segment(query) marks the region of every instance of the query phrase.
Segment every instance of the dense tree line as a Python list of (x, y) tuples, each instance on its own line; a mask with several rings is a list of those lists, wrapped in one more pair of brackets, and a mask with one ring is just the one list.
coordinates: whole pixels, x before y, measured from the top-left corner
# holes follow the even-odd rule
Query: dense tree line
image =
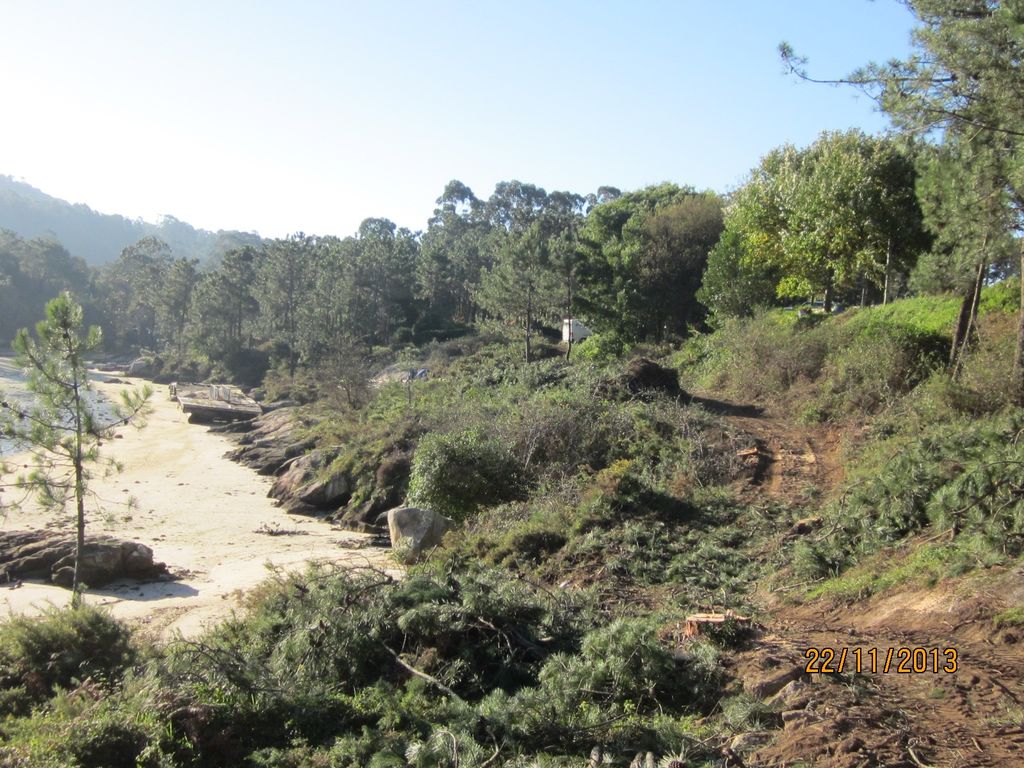
[[(144, 348), (216, 361), (232, 374), (258, 373), (271, 364), (292, 375), (301, 367), (328, 366), (336, 370), (372, 349), (449, 337), (484, 321), (501, 323), (521, 336), (527, 361), (535, 332), (576, 316), (620, 345), (682, 338), (692, 329), (776, 303), (818, 299), (827, 311), (835, 304), (885, 302), (905, 292), (958, 292), (964, 307), (952, 339), (951, 371), (972, 338), (981, 285), (1019, 272), (1024, 194), (1018, 146), (1024, 131), (1019, 69), (1024, 11), (1015, 4), (974, 0), (920, 0), (909, 4), (922, 22), (915, 37), (919, 55), (905, 61), (867, 67), (848, 80), (873, 93), (901, 131), (890, 137), (871, 137), (857, 131), (824, 133), (808, 147), (781, 146), (766, 155), (741, 186), (727, 197), (667, 183), (625, 193), (608, 186), (588, 195), (554, 191), (517, 181), (500, 182), (486, 199), (455, 179), (443, 188), (425, 232), (411, 232), (383, 218), (366, 219), (350, 237), (296, 235), (234, 248), (212, 263), (199, 264), (150, 236), (128, 247), (104, 269), (93, 272), (51, 240), (0, 239), (0, 284), (5, 310), (0, 318), (7, 336), (34, 317), (45, 298), (70, 287), (94, 319), (106, 325), (108, 343), (119, 350)], [(1024, 313), (1016, 373), (1024, 390)], [(803, 63), (784, 45), (785, 60), (804, 78)]]
[[(23, 310), (4, 313), (10, 330), (28, 324), (48, 295), (70, 289), (105, 328), (108, 348), (119, 351), (153, 350), (182, 359), (193, 354), (220, 363), (233, 374), (278, 364), (290, 373), (378, 347), (423, 342), (463, 332), (486, 319), (519, 331), (529, 360), (531, 339), (542, 326), (556, 331), (563, 316), (580, 312), (599, 330), (632, 342), (681, 334), (704, 316), (695, 296), (707, 256), (722, 229), (722, 200), (716, 195), (667, 184), (626, 194), (607, 186), (588, 196), (552, 191), (518, 181), (500, 182), (489, 197), (481, 200), (463, 183), (453, 180), (444, 188), (425, 232), (414, 233), (382, 218), (366, 219), (350, 237), (296, 235), (232, 249), (210, 265), (177, 255), (161, 240), (149, 236), (124, 249), (116, 259), (97, 271), (72, 258), (54, 241), (24, 241), (11, 234), (4, 263), (4, 287), (24, 294)], [(23, 272), (30, 275), (32, 291), (22, 290)]]
[(100, 319), (97, 303), (93, 300), (96, 294), (96, 275), (83, 260), (71, 256), (59, 242), (51, 237), (26, 240), (7, 230), (0, 229), (0, 349), (7, 347), (20, 328), (33, 326), (40, 316), (43, 307), (50, 299), (66, 290), (73, 290), (87, 306), (87, 321), (95, 323)]

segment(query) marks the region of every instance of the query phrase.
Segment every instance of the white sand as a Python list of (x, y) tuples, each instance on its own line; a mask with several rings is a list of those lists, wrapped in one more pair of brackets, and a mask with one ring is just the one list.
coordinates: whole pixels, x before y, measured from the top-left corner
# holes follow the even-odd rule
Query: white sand
[[(129, 620), (151, 637), (194, 636), (205, 626), (237, 609), (241, 593), (269, 577), (268, 566), (290, 570), (314, 560), (395, 569), (388, 550), (368, 547), (368, 537), (336, 529), (320, 520), (284, 514), (266, 496), (271, 480), (223, 457), (234, 443), (200, 425), (190, 425), (162, 386), (154, 386), (151, 412), (143, 429), (120, 428), (121, 438), (108, 441), (101, 448), (102, 454), (123, 464), (123, 472), (103, 478), (99, 469), (89, 487), (100, 497), (91, 501), (86, 534), (106, 533), (152, 547), (155, 559), (167, 564), (177, 581), (151, 583), (119, 582), (87, 593), (87, 602), (107, 606), (115, 616)], [(47, 584), (27, 582), (14, 590), (0, 584), (0, 617), (10, 612), (39, 612), (49, 603), (66, 606), (70, 592)], [(46, 527), (73, 530), (73, 511), (57, 516), (27, 504), (22, 510), (9, 512), (0, 522), (1, 530), (22, 530)], [(100, 383), (96, 388), (114, 400), (124, 385)], [(295, 532), (273, 536), (257, 532), (260, 528)]]

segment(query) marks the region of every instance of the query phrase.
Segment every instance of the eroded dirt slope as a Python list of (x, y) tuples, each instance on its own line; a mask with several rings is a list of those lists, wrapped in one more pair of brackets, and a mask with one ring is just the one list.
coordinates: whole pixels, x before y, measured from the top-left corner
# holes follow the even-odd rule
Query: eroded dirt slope
[[(726, 760), (727, 765), (748, 768), (793, 766), (927, 768), (1024, 766), (1024, 629), (997, 628), (992, 617), (1024, 602), (1024, 568), (992, 569), (927, 590), (907, 589), (848, 604), (787, 604), (787, 590), (763, 597), (763, 630), (751, 648), (731, 657), (732, 672), (749, 693), (771, 702), (777, 720), (754, 735)], [(723, 414), (735, 429), (752, 436), (756, 450), (748, 457), (752, 470), (749, 482), (738, 490), (747, 501), (769, 498), (813, 511), (815, 501), (830, 497), (843, 482), (843, 449), (861, 437), (858, 428), (802, 424), (759, 408), (703, 398), (704, 406)], [(847, 655), (843, 672), (807, 675), (808, 662), (822, 663), (815, 653), (827, 648)], [(925, 649), (927, 671), (897, 671), (900, 661), (915, 649)], [(853, 651), (860, 649), (861, 671), (857, 673)], [(894, 651), (887, 673), (884, 669), (890, 648)], [(955, 649), (955, 670), (953, 665), (947, 649)], [(870, 669), (873, 648), (876, 671)]]

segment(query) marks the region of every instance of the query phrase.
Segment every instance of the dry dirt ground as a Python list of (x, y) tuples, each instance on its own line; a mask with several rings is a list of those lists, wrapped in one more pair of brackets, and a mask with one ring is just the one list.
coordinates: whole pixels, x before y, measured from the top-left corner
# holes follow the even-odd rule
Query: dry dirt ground
[[(748, 690), (773, 699), (776, 718), (767, 745), (735, 755), (726, 764), (751, 768), (821, 766), (832, 768), (974, 768), (1024, 765), (1024, 628), (998, 629), (991, 618), (1008, 608), (1024, 605), (1024, 565), (991, 570), (924, 590), (910, 588), (850, 604), (799, 603), (791, 600), (792, 592), (765, 597), (763, 629), (752, 646), (729, 659), (733, 674)], [(719, 409), (733, 426), (755, 438), (758, 451), (748, 459), (756, 464), (742, 493), (749, 501), (763, 496), (796, 504), (815, 498), (827, 498), (843, 480), (842, 449), (860, 438), (859, 429), (797, 424), (770, 412), (720, 402)], [(843, 673), (806, 675), (808, 648), (848, 652)], [(901, 649), (926, 649), (927, 672), (897, 671)], [(952, 666), (944, 649), (956, 649), (955, 671), (934, 671), (936, 658), (941, 670)], [(764, 690), (764, 680), (773, 692), (788, 680), (796, 680), (779, 695)], [(854, 649), (861, 649), (862, 672), (855, 672)], [(875, 648), (876, 672), (870, 672), (869, 651)], [(894, 649), (894, 662), (883, 672), (889, 648)]]

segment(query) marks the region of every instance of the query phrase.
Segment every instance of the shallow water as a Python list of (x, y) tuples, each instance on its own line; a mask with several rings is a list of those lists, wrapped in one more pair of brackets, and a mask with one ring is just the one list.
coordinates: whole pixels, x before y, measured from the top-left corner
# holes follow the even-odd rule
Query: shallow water
[[(31, 402), (31, 396), (25, 388), (26, 377), (21, 369), (11, 357), (0, 357), (0, 395), (7, 400), (19, 401), (27, 404)], [(106, 399), (94, 392), (93, 397), (97, 399), (101, 404), (97, 414), (101, 418), (111, 418), (112, 410)], [(0, 438), (0, 457), (9, 455), (17, 451), (17, 446), (13, 441)], [(99, 379), (102, 377), (90, 375), (90, 379)]]
[[(20, 368), (14, 363), (13, 359), (6, 357), (0, 357), (0, 394), (4, 399), (27, 400), (28, 396), (24, 388), (25, 378)], [(0, 456), (7, 455), (14, 451), (14, 442), (0, 438)]]

